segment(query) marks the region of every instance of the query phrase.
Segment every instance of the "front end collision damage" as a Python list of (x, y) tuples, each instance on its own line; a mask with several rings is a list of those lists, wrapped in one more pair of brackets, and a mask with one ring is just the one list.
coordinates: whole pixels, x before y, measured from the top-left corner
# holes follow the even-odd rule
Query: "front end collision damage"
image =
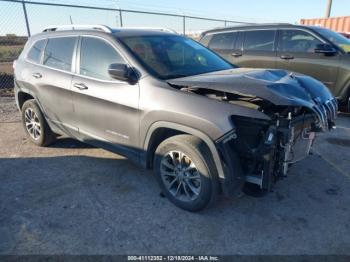
[[(170, 85), (183, 91), (193, 93), (242, 107), (256, 110), (256, 116), (249, 117), (234, 113), (231, 117), (233, 129), (216, 141), (217, 148), (219, 152), (225, 174), (225, 180), (222, 187), (225, 194), (230, 195), (246, 182), (258, 185), (261, 190), (270, 191), (275, 182), (286, 175), (290, 165), (304, 158), (309, 154), (316, 132), (328, 131), (334, 127), (338, 109), (336, 100), (325, 86), (317, 80), (303, 75), (299, 75), (281, 70), (242, 69), (237, 69), (169, 80)], [(267, 116), (262, 118), (261, 114)]]

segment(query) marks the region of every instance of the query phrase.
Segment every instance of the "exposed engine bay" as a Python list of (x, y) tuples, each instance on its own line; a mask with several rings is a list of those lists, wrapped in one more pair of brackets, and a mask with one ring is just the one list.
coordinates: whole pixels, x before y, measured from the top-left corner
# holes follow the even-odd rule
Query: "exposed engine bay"
[[(230, 116), (234, 129), (217, 141), (225, 166), (236, 173), (241, 172), (247, 182), (259, 185), (260, 189), (271, 190), (273, 183), (286, 175), (290, 165), (306, 157), (309, 153), (317, 132), (327, 131), (336, 126), (334, 122), (337, 114), (337, 101), (321, 83), (311, 78), (304, 76), (297, 76), (281, 70), (251, 70), (247, 74), (246, 69), (239, 69), (245, 73), (233, 75), (231, 70), (229, 74), (205, 74), (205, 75), (172, 80), (170, 84), (183, 91), (192, 93), (245, 108), (253, 109), (267, 116), (269, 120), (258, 118), (253, 114), (249, 117), (238, 114)], [(239, 160), (240, 170), (233, 166), (233, 159), (227, 156), (233, 156)]]

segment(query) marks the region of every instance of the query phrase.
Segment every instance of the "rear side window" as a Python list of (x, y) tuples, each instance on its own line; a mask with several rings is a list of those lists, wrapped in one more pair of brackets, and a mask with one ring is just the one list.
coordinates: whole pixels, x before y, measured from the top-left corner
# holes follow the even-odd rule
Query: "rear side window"
[(209, 43), (209, 47), (212, 49), (226, 50), (234, 48), (233, 47), (233, 45), (235, 40), (237, 36), (237, 32), (230, 32), (228, 33), (220, 33), (213, 35)]
[(72, 60), (74, 49), (75, 44), (77, 37), (63, 37), (61, 38), (49, 38), (44, 52), (44, 59), (43, 64), (49, 67), (66, 71), (71, 71)]
[(234, 49), (237, 50), (242, 50), (243, 46), (244, 38), (244, 32), (238, 32), (238, 34), (237, 38), (235, 42), (235, 46)]
[(208, 47), (209, 43), (211, 39), (212, 35), (205, 35), (200, 39), (200, 43), (205, 46)]
[(36, 63), (40, 63), (41, 53), (45, 45), (45, 41), (47, 40), (39, 40), (32, 46), (27, 55), (27, 59), (31, 61)]
[(123, 59), (115, 49), (109, 44), (104, 40), (92, 37), (83, 37), (81, 42), (80, 63), (80, 74), (104, 80), (113, 80), (108, 73), (108, 68), (110, 64), (117, 63), (125, 63)]
[(246, 31), (245, 34), (244, 46), (244, 50), (249, 51), (273, 51), (274, 46), (275, 34), (275, 30), (258, 30), (254, 31)]

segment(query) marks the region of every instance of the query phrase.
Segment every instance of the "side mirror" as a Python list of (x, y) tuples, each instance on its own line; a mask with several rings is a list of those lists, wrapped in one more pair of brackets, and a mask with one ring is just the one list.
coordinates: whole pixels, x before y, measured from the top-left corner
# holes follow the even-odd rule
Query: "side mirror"
[(132, 68), (125, 64), (117, 63), (112, 63), (108, 68), (108, 72), (111, 77), (118, 80), (129, 82), (130, 84), (134, 84), (138, 82), (139, 78), (139, 75), (136, 70)]
[(328, 44), (318, 44), (315, 49), (314, 52), (317, 53), (328, 55), (333, 55), (337, 53), (337, 50), (335, 48)]

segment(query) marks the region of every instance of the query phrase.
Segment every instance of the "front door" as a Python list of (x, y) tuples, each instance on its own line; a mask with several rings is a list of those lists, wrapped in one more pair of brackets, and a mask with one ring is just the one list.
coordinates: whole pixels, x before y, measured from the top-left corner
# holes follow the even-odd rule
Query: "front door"
[(319, 37), (308, 31), (297, 29), (282, 29), (279, 33), (278, 49), (276, 67), (311, 76), (322, 82), (329, 88), (333, 90), (335, 87), (337, 77), (340, 54), (331, 55), (319, 54), (314, 51), (317, 45), (325, 43)]
[(132, 85), (126, 82), (112, 79), (108, 73), (108, 68), (111, 63), (126, 63), (118, 51), (116, 46), (99, 37), (87, 36), (82, 36), (80, 42), (80, 50), (77, 60), (77, 74), (73, 77), (72, 84), (72, 88), (75, 118), (79, 131), (81, 137), (88, 142), (94, 143), (132, 158), (137, 155), (137, 148), (139, 140), (139, 109), (138, 111), (139, 88), (138, 84)]

